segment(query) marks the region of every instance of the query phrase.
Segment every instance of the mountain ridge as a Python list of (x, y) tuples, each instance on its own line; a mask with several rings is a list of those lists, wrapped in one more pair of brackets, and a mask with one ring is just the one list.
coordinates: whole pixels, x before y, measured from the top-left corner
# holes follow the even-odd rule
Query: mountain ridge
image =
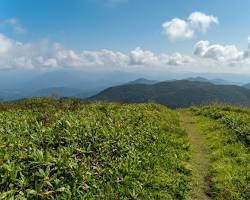
[(178, 80), (176, 81), (166, 81), (157, 83), (152, 85), (138, 84), (134, 84), (111, 87), (104, 90), (96, 95), (89, 98), (86, 100), (95, 101), (122, 102), (127, 103), (155, 102), (165, 105), (171, 108), (185, 107), (189, 107), (195, 105), (202, 105), (212, 103), (226, 103), (235, 105), (239, 105), (250, 106), (250, 90), (239, 86), (233, 85), (216, 85), (209, 82), (201, 82), (185, 80)]

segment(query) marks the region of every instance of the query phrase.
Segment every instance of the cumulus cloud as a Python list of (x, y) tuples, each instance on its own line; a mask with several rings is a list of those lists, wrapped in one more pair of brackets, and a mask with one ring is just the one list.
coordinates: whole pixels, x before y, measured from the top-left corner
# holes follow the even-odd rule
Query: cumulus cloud
[(183, 55), (179, 53), (169, 54), (159, 54), (157, 55), (152, 52), (147, 50), (143, 50), (139, 47), (137, 47), (137, 48), (130, 52), (130, 65), (134, 65), (153, 66), (159, 66), (178, 65), (182, 65), (190, 63), (194, 62), (193, 61), (193, 59), (191, 57)]
[(190, 28), (189, 24), (185, 21), (181, 19), (177, 18), (175, 18), (170, 21), (163, 23), (162, 28), (163, 26), (164, 32), (171, 40), (182, 39), (187, 39), (192, 38), (194, 34), (194, 30)]
[(0, 34), (0, 54), (3, 54), (9, 51), (9, 50), (12, 46), (12, 42), (13, 44), (12, 40), (11, 40), (3, 35), (4, 34)]
[(195, 12), (191, 13), (188, 19), (188, 22), (193, 29), (202, 30), (200, 31), (206, 32), (212, 24), (219, 24), (219, 22), (218, 18), (211, 15), (209, 16), (203, 13), (199, 12)]
[(174, 53), (158, 53), (138, 47), (127, 53), (105, 49), (97, 51), (90, 51), (84, 50), (79, 52), (69, 49), (58, 43), (53, 43), (47, 40), (42, 40), (36, 43), (22, 43), (6, 36), (0, 33), (0, 70), (7, 69), (58, 69), (62, 68), (91, 69), (99, 69), (138, 70), (136, 69), (143, 70), (155, 71), (162, 70), (178, 71), (213, 72), (230, 72), (232, 71), (231, 67), (238, 66), (237, 71), (241, 71), (244, 70), (249, 73), (250, 71), (250, 50), (243, 51), (238, 49), (235, 45), (229, 45), (213, 44), (208, 41), (198, 41), (194, 47), (193, 56), (185, 55), (178, 52)]
[(18, 19), (14, 18), (10, 18), (5, 20), (4, 20), (0, 22), (0, 23), (2, 26), (3, 27), (7, 28), (11, 28), (14, 32), (19, 34), (27, 32), (26, 31), (25, 29), (19, 21)]
[(195, 46), (194, 50), (194, 54), (200, 57), (205, 58), (213, 59), (214, 60), (224, 62), (232, 62), (245, 60), (249, 58), (249, 53), (246, 51), (241, 51), (234, 45), (225, 45), (225, 46), (217, 44), (212, 44), (208, 41), (199, 41)]
[(11, 39), (0, 33), (0, 69), (27, 68), (66, 68), (71, 67), (75, 68), (96, 67), (106, 67), (115, 68), (132, 66), (158, 66), (181, 65), (192, 62), (192, 58), (179, 53), (171, 54), (155, 54), (151, 51), (143, 50), (139, 47), (126, 54), (117, 51), (113, 51), (105, 49), (98, 51), (87, 51), (77, 52), (71, 49), (67, 49), (60, 44), (56, 43), (52, 43), (47, 40), (43, 40), (37, 43), (22, 43)]
[(114, 52), (109, 50), (91, 51), (76, 52), (73, 50), (64, 48), (63, 46), (57, 43), (50, 43), (49, 41), (45, 40), (39, 42), (34, 44), (25, 44), (12, 40), (1, 34), (0, 35), (0, 67), (3, 68), (51, 68), (60, 67), (64, 68), (69, 67), (73, 67), (96, 66), (122, 66), (128, 63), (128, 56), (119, 52)]
[(183, 65), (195, 63), (195, 61), (192, 57), (180, 54), (181, 53), (174, 53), (176, 54), (171, 54), (173, 55), (169, 56), (168, 61), (167, 63), (170, 65)]
[(127, 65), (129, 61), (129, 57), (126, 55), (120, 52), (115, 52), (110, 50), (104, 49), (100, 51), (84, 51), (79, 55), (82, 57), (85, 64), (86, 65), (101, 65), (106, 66), (104, 65), (117, 66), (123, 66)]
[(130, 64), (133, 65), (152, 65), (158, 63), (158, 59), (156, 55), (150, 51), (145, 51), (143, 50), (139, 47), (137, 47), (137, 48), (131, 51), (130, 56)]
[(164, 22), (162, 25), (164, 32), (165, 36), (166, 35), (172, 40), (189, 39), (193, 37), (198, 32), (207, 32), (211, 25), (214, 24), (219, 24), (219, 22), (218, 18), (211, 15), (207, 15), (203, 13), (199, 12), (194, 12), (190, 14), (190, 16), (186, 20), (175, 18), (170, 21)]

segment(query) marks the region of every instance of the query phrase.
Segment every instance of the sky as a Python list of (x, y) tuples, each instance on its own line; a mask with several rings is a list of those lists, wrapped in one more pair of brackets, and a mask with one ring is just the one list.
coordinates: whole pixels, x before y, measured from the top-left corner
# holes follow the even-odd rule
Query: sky
[(0, 70), (36, 70), (67, 69), (104, 70), (145, 71), (149, 73), (153, 71), (166, 72), (170, 71), (179, 72), (187, 71), (191, 72), (234, 73), (250, 74), (250, 55), (249, 51), (250, 37), (250, 1), (246, 0), (159, 0), (155, 1), (151, 0), (35, 0), (0, 0)]

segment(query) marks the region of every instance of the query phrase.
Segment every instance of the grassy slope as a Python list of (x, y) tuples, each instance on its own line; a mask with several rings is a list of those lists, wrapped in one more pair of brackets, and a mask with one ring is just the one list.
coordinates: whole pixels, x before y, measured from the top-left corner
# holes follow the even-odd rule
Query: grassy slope
[(0, 105), (0, 120), (0, 197), (8, 199), (90, 199), (187, 199), (190, 188), (190, 170), (185, 166), (189, 159), (189, 145), (185, 134), (180, 127), (177, 114), (162, 106), (151, 104), (128, 105), (110, 104), (89, 104), (83, 105), (76, 101), (61, 102), (48, 99), (40, 100), (30, 100), (12, 105)]
[[(209, 167), (209, 175), (207, 178), (207, 182), (210, 186), (209, 193), (213, 199), (229, 200), (234, 199), (241, 200), (245, 200), (250, 199), (250, 155), (248, 147), (246, 145), (244, 137), (239, 137), (239, 133), (232, 128), (231, 123), (228, 124), (225, 116), (220, 115), (225, 112), (226, 107), (220, 106), (211, 106), (193, 110), (194, 112), (197, 116), (196, 115), (196, 120), (199, 128), (206, 138), (206, 144), (209, 151), (210, 166)], [(234, 108), (234, 115), (240, 116), (243, 110), (238, 108)], [(228, 115), (232, 115), (231, 111)], [(239, 124), (235, 126), (239, 128)]]

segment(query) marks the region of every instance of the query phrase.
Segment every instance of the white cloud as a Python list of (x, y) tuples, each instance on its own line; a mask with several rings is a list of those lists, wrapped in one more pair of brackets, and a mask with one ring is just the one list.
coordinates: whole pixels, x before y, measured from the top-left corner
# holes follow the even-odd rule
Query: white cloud
[(225, 46), (217, 44), (212, 44), (208, 41), (199, 41), (195, 46), (194, 50), (194, 54), (200, 57), (205, 58), (213, 59), (214, 60), (224, 62), (233, 62), (245, 60), (249, 57), (247, 52), (242, 51), (238, 50), (236, 46), (234, 45), (225, 45)]
[(8, 52), (10, 48), (12, 48), (13, 43), (12, 40), (11, 40), (3, 35), (4, 34), (0, 34), (0, 55), (5, 53)]
[(164, 71), (172, 71), (176, 72), (180, 71), (203, 72), (228, 72), (232, 73), (234, 68), (236, 74), (238, 72), (250, 73), (250, 55), (249, 51), (244, 51), (240, 50), (234, 45), (228, 45), (212, 44), (208, 41), (201, 41), (196, 44), (194, 48), (193, 56), (185, 55), (177, 52), (175, 53), (157, 53), (138, 47), (127, 53), (124, 53), (105, 49), (97, 51), (85, 51), (77, 52), (71, 49), (66, 48), (60, 44), (51, 42), (46, 39), (36, 43), (22, 43), (9, 38), (6, 36), (0, 33), (0, 70), (9, 69), (51, 69), (70, 68), (85, 69), (89, 70), (94, 69), (105, 69), (131, 70)]
[(170, 56), (169, 55), (168, 62), (166, 62), (170, 65), (182, 65), (191, 64), (195, 62), (195, 61), (192, 57), (180, 54), (181, 53), (176, 53), (174, 54)]
[(248, 44), (250, 49), (250, 34), (248, 38)]
[(163, 23), (162, 28), (163, 26), (164, 32), (171, 40), (182, 39), (187, 39), (192, 38), (194, 34), (194, 30), (190, 29), (190, 28), (189, 24), (185, 21), (181, 19), (177, 18), (175, 18), (171, 20), (171, 21)]
[(87, 65), (98, 65), (109, 66), (107, 65), (114, 66), (124, 66), (128, 64), (129, 60), (128, 56), (120, 52), (115, 52), (110, 50), (104, 49), (100, 51), (84, 51), (80, 54), (86, 66)]
[(158, 63), (158, 58), (150, 51), (145, 51), (143, 50), (139, 47), (137, 47), (137, 48), (131, 51), (130, 56), (130, 65), (152, 65)]
[(212, 24), (219, 24), (219, 22), (218, 18), (211, 15), (212, 16), (209, 16), (203, 13), (199, 12), (194, 12), (189, 16), (188, 21), (189, 25), (194, 29), (200, 30), (204, 32), (206, 32)]
[(44, 61), (43, 62), (44, 67), (45, 66), (52, 67), (57, 67), (58, 66), (57, 61), (55, 58), (50, 58)]
[(170, 21), (164, 22), (162, 25), (165, 34), (172, 40), (188, 39), (193, 38), (196, 33), (199, 32), (207, 32), (211, 25), (214, 24), (219, 24), (219, 22), (218, 18), (211, 15), (210, 16), (200, 12), (195, 12), (191, 13), (187, 20), (179, 19), (180, 18), (175, 18)]
[(182, 65), (190, 63), (194, 62), (193, 61), (193, 59), (191, 57), (183, 55), (179, 53), (169, 54), (159, 54), (157, 55), (150, 51), (146, 50), (147, 51), (140, 49), (142, 48), (138, 47), (130, 52), (130, 65), (134, 65), (139, 66), (139, 65), (146, 66), (165, 66)]
[(3, 27), (11, 28), (14, 32), (19, 34), (23, 33), (27, 32), (26, 31), (20, 22), (15, 18), (10, 18), (5, 20), (4, 20), (1, 22), (0, 23)]
[(183, 55), (179, 53), (171, 54), (156, 54), (147, 50), (143, 50), (139, 47), (126, 54), (119, 52), (105, 49), (98, 51), (88, 51), (76, 52), (73, 50), (64, 48), (61, 44), (56, 43), (52, 43), (47, 40), (43, 40), (37, 43), (22, 43), (11, 39), (0, 33), (0, 69), (23, 68), (67, 68), (71, 67), (76, 68), (97, 67), (116, 68), (122, 67), (151, 66), (151, 67), (158, 66), (166, 67), (169, 66), (184, 65), (193, 61), (191, 57)]

